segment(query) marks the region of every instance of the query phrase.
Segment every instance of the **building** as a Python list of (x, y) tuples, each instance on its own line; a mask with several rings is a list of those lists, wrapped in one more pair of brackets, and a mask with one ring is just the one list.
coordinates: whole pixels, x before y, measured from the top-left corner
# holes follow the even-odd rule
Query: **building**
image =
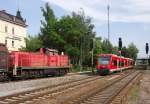
[(1, 11), (0, 12), (0, 43), (2, 43), (6, 44), (6, 47), (7, 45), (9, 51), (17, 51), (19, 48), (24, 47), (26, 46), (25, 39), (27, 36), (27, 29), (26, 20), (23, 19), (21, 15), (21, 12), (18, 10), (16, 14), (16, 16), (12, 15), (8, 13), (4, 10), (3, 10)]

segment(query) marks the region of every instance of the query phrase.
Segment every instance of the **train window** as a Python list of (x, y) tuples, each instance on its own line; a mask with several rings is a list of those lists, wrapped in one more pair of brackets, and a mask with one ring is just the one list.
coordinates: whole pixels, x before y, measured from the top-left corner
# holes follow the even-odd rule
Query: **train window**
[(112, 61), (114, 66), (117, 66), (117, 60), (114, 60)]
[(5, 57), (6, 53), (7, 52), (0, 52), (0, 56), (1, 56)]
[(129, 65), (130, 67), (131, 63), (129, 60)]
[(126, 60), (125, 64), (127, 67), (128, 64)]
[(131, 65), (133, 65), (133, 62), (131, 62)]
[(121, 66), (124, 66), (124, 62), (121, 62)]
[(98, 64), (108, 65), (110, 61), (110, 56), (99, 56), (98, 59)]

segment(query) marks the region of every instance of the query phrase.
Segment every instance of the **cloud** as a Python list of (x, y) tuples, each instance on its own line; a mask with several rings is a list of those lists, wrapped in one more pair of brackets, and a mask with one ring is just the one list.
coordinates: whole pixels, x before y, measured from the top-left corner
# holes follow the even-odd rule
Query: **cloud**
[[(110, 21), (113, 22), (128, 22), (133, 23), (131, 22), (140, 23), (150, 23), (150, 1), (146, 0), (145, 1), (141, 0), (112, 0), (110, 3), (111, 6), (110, 11)], [(63, 9), (68, 12), (76, 11), (76, 12), (80, 10), (80, 8), (84, 8), (83, 9), (86, 15), (92, 17), (94, 22), (97, 24), (97, 23), (102, 24), (107, 22), (107, 6), (108, 0), (72, 0), (44, 0), (42, 1), (48, 2), (53, 5), (57, 6)]]
[(146, 13), (144, 12), (149, 12), (150, 14), (150, 7), (149, 9), (150, 5), (150, 1), (148, 0), (143, 1), (145, 0), (128, 0), (129, 4), (129, 6), (128, 4), (129, 9), (136, 11), (134, 12)]

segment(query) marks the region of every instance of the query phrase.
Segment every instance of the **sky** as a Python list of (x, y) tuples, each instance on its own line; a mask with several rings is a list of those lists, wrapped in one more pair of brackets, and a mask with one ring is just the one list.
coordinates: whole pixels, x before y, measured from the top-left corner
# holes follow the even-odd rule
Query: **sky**
[(92, 18), (92, 22), (95, 26), (94, 30), (97, 34), (97, 36), (101, 36), (103, 38), (101, 39), (107, 38), (107, 4), (111, 5), (110, 6), (110, 40), (112, 44), (117, 45), (118, 45), (118, 38), (121, 37), (123, 42), (123, 46), (128, 46), (128, 44), (132, 42), (136, 45), (139, 50), (138, 58), (139, 57), (145, 57), (145, 45), (146, 43), (150, 43), (150, 8), (150, 1), (148, 0), (91, 0), (39, 0), (1, 0), (0, 6), (0, 10), (5, 10), (9, 13), (15, 15), (18, 8), (21, 12), (24, 19), (25, 18), (27, 22), (28, 28), (27, 27), (28, 33), (28, 34), (33, 35), (39, 34), (40, 30), (41, 22), (40, 22), (43, 18), (42, 13), (40, 8), (44, 6), (47, 1), (50, 5), (54, 11), (55, 14), (57, 18), (61, 18), (61, 16), (68, 15), (70, 15), (72, 11), (78, 12), (82, 10), (84, 10), (85, 15)]

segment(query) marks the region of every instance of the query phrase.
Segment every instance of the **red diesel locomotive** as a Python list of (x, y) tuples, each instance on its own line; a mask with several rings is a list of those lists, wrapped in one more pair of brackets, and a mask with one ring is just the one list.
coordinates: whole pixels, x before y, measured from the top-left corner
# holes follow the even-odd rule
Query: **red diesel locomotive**
[(66, 55), (58, 55), (58, 51), (51, 49), (41, 48), (39, 52), (29, 52), (13, 51), (9, 53), (5, 45), (4, 44), (0, 44), (0, 77), (5, 76), (18, 77), (22, 76), (27, 77), (39, 76), (52, 75), (62, 75), (66, 74), (69, 70), (70, 66), (69, 61), (69, 57)]
[(97, 72), (102, 75), (106, 75), (112, 72), (119, 71), (123, 71), (121, 70), (133, 68), (134, 63), (133, 59), (129, 58), (122, 57), (112, 54), (98, 54), (96, 60), (96, 64)]

